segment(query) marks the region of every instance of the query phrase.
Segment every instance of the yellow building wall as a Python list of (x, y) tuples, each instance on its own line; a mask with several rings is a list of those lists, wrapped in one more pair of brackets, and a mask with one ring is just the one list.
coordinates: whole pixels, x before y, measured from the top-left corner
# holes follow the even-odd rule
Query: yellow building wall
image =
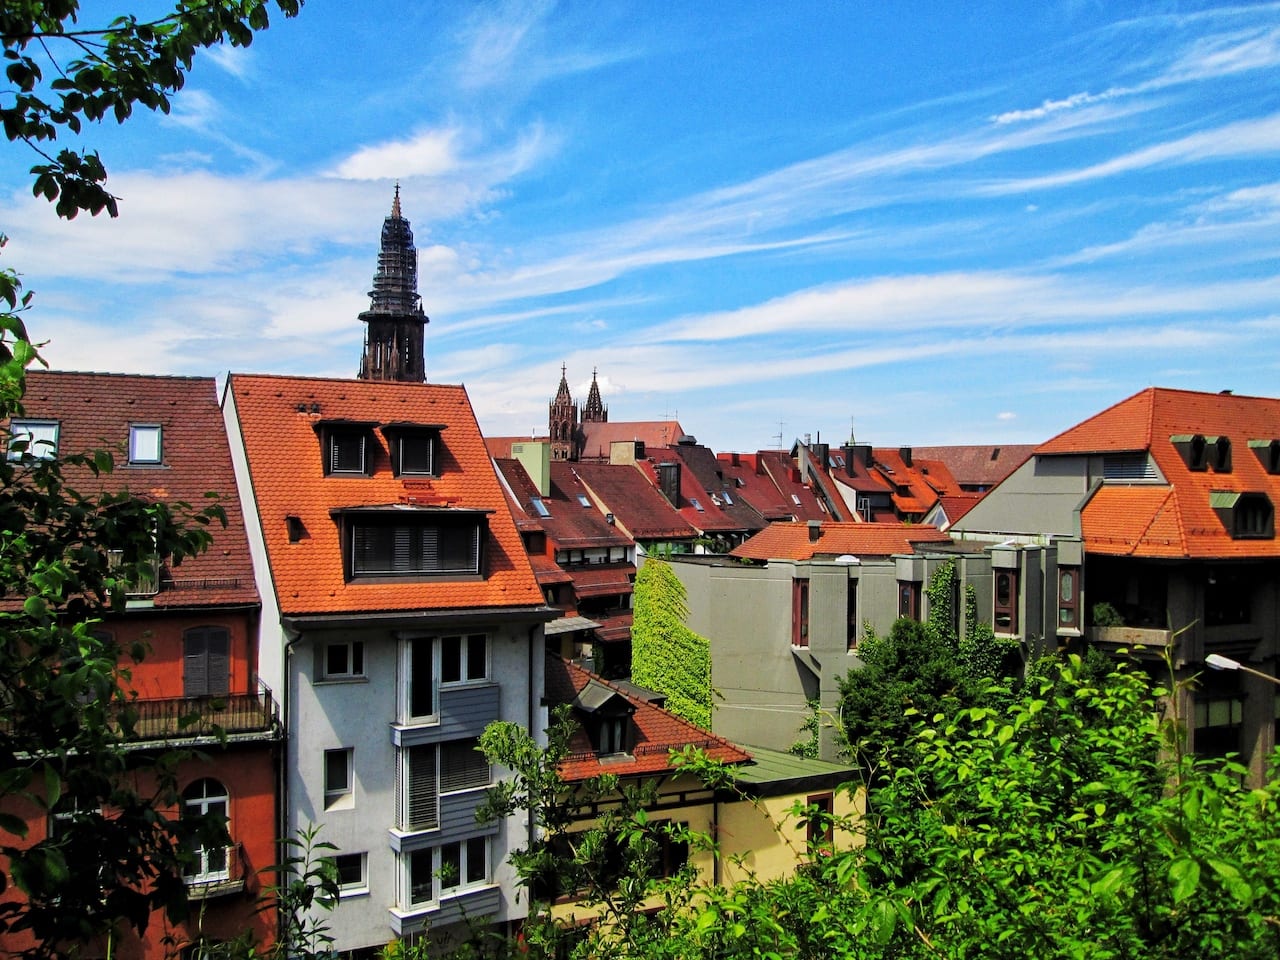
[[(692, 776), (677, 776), (663, 782), (657, 803), (649, 815), (651, 821), (668, 821), (687, 824), (691, 831), (719, 839), (721, 852), (719, 865), (710, 850), (690, 849), (689, 861), (697, 870), (701, 883), (728, 885), (754, 877), (763, 881), (790, 875), (807, 856), (806, 830), (794, 808), (798, 802), (802, 808), (810, 797), (831, 791), (804, 791), (753, 801), (745, 799), (716, 802), (711, 792)], [(833, 844), (836, 849), (846, 849), (862, 843), (860, 824), (865, 807), (862, 794), (837, 789), (833, 794), (833, 816), (844, 825), (834, 831)], [(567, 923), (582, 922), (598, 916), (598, 909), (584, 909), (578, 901), (566, 900), (552, 905), (552, 916)], [(597, 819), (585, 819), (573, 829), (585, 831), (599, 824)], [(646, 906), (656, 907), (661, 904), (656, 900)], [(687, 802), (679, 802), (682, 794)]]

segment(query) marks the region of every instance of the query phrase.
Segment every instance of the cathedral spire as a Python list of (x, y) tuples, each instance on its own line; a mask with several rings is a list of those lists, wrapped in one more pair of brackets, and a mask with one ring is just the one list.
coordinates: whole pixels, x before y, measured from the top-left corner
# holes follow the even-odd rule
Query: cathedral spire
[(360, 379), (425, 382), (425, 326), (429, 321), (422, 308), (417, 288), (417, 254), (409, 221), (402, 216), (399, 186), (397, 182), (390, 214), (383, 223), (377, 269), (370, 294), (372, 306), (358, 316), (367, 325), (364, 349), (359, 374)]
[(593, 377), (590, 388), (588, 398), (581, 417), (582, 422), (607, 422), (608, 418), (607, 408), (603, 405), (597, 380), (597, 371), (593, 367)]
[(579, 412), (578, 405), (572, 401), (566, 374), (566, 367), (562, 363), (562, 375), (556, 395), (549, 405), (549, 434), (551, 445), (551, 459), (556, 460), (573, 460), (577, 458), (577, 445), (579, 437)]

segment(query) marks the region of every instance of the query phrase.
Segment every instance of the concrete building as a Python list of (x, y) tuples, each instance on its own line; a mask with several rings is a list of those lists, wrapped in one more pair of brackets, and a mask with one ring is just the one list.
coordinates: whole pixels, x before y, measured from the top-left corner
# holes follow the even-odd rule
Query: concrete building
[(1280, 542), (1275, 539), (1275, 505), (1280, 498), (1280, 400), (1149, 387), (1036, 447), (1034, 455), (952, 525), (952, 534), (1002, 544), (1001, 550), (1023, 550), (1038, 546), (1054, 553), (1055, 563), (1010, 584), (1020, 613), (1040, 597), (1048, 614), (1045, 639), (1069, 646), (1085, 641), (1111, 651), (1137, 649), (1164, 683), (1170, 679), (1160, 660), (1167, 653), (1179, 680), (1199, 679), (1177, 702), (1194, 750), (1211, 755), (1237, 751), (1259, 779), (1276, 737), (1277, 700), (1275, 686), (1262, 678), (1205, 670), (1205, 656), (1216, 652), (1274, 676), (1280, 636)]
[(475, 744), (487, 722), (502, 719), (543, 731), (543, 624), (557, 613), (546, 607), (464, 389), (458, 386), (231, 374), (223, 402), (263, 603), (260, 670), (275, 689), (286, 690), (288, 832), (320, 824), (322, 839), (335, 844), (343, 896), (329, 919), (337, 950), (363, 950), (431, 928), (437, 942), (463, 917), (501, 923), (524, 915), (506, 853), (525, 838), (524, 821), (478, 824), (474, 814), (494, 776)]

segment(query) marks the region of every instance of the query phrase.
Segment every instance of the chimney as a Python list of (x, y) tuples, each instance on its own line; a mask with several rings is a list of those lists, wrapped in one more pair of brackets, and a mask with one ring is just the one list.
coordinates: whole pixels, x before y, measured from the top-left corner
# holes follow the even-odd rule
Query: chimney
[(657, 473), (660, 491), (674, 508), (679, 508), (680, 474), (680, 464), (676, 462), (664, 462), (657, 465)]
[(807, 522), (808, 534), (809, 543), (817, 543), (821, 536), (821, 520), (810, 520)]
[(512, 443), (511, 452), (512, 457), (521, 463), (537, 489), (540, 496), (545, 497), (549, 495), (550, 481), (550, 443), (544, 441), (534, 442), (527, 442)]
[(856, 476), (855, 465), (855, 458), (858, 449), (853, 443), (847, 443), (841, 447), (844, 457), (844, 469), (847, 476), (852, 478)]
[(900, 447), (899, 452), (900, 456), (905, 466), (909, 468), (913, 466), (912, 457), (912, 447)]

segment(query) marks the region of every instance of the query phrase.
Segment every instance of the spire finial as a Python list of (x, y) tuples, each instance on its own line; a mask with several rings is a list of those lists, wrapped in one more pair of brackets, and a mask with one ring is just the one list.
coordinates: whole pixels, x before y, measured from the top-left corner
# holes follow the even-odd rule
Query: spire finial
[(391, 217), (401, 218), (400, 193), (400, 186), (398, 180), (395, 183), (394, 196), (391, 213)]

